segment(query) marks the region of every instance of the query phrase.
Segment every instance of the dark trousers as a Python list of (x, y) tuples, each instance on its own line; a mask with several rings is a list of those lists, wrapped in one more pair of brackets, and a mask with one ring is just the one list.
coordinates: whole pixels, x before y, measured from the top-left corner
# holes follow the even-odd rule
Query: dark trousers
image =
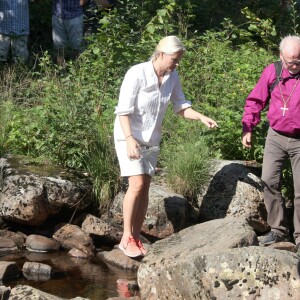
[(271, 128), (269, 128), (264, 151), (262, 174), (262, 180), (264, 183), (264, 200), (268, 215), (267, 222), (273, 231), (277, 233), (286, 235), (289, 233), (285, 206), (282, 196), (281, 189), (282, 170), (286, 160), (289, 159), (291, 163), (293, 176), (295, 194), (294, 195), (294, 237), (296, 244), (300, 242), (300, 137), (295, 138), (284, 136), (278, 133)]

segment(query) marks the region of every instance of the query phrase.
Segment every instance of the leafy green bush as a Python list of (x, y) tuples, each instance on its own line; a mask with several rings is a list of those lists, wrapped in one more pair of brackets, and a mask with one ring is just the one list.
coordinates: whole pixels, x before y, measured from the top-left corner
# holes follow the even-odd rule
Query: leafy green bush
[[(256, 138), (254, 147), (249, 151), (244, 150), (241, 143), (242, 126), (241, 121), (246, 97), (254, 86), (260, 75), (264, 67), (276, 59), (273, 54), (258, 47), (252, 43), (245, 44), (235, 48), (230, 41), (225, 41), (221, 39), (219, 33), (209, 32), (204, 35), (187, 43), (187, 51), (179, 67), (179, 71), (184, 91), (188, 99), (192, 100), (193, 107), (204, 114), (213, 118), (218, 122), (219, 128), (214, 131), (205, 131), (204, 138), (215, 157), (226, 159), (236, 159), (261, 160), (265, 134), (267, 129), (265, 116), (263, 115), (262, 121), (256, 129), (255, 134)], [(167, 114), (167, 119), (171, 117), (171, 121), (166, 120), (164, 130), (164, 138), (172, 137), (176, 139), (176, 136), (183, 137), (188, 131), (191, 136), (199, 136), (199, 126), (184, 122), (179, 119), (174, 119), (171, 114)], [(254, 51), (257, 55), (251, 55)]]
[[(200, 122), (190, 122), (177, 117), (169, 110), (164, 122), (161, 159), (161, 163), (167, 167), (169, 180), (190, 198), (195, 196), (203, 181), (211, 158), (261, 160), (267, 123), (264, 116), (255, 133), (255, 146), (249, 152), (243, 149), (241, 143), (241, 122), (245, 98), (256, 82), (264, 66), (276, 59), (272, 50), (278, 37), (271, 20), (260, 19), (247, 8), (237, 19), (246, 21), (242, 24), (236, 24), (228, 18), (223, 21), (223, 30), (196, 31), (200, 20), (196, 17), (205, 13), (199, 9), (216, 7), (220, 10), (223, 5), (230, 5), (220, 1), (214, 3), (202, 1), (200, 6), (197, 0), (139, 1), (122, 0), (112, 11), (102, 13), (99, 31), (88, 38), (87, 48), (76, 62), (69, 61), (65, 69), (53, 65), (48, 51), (42, 53), (33, 69), (6, 68), (1, 74), (1, 92), (0, 151), (24, 154), (36, 157), (45, 157), (51, 161), (87, 171), (93, 178), (95, 197), (98, 201), (104, 203), (115, 194), (119, 183), (119, 173), (112, 141), (114, 110), (122, 80), (127, 69), (134, 64), (148, 60), (156, 44), (163, 35), (172, 34), (180, 36), (185, 44), (187, 51), (178, 70), (187, 99), (192, 100), (195, 109), (215, 119), (220, 127), (215, 130), (207, 130)], [(255, 0), (252, 6), (258, 8), (259, 4)], [(265, 7), (263, 13), (267, 16), (267, 12)], [(205, 29), (210, 26), (204, 24)]]

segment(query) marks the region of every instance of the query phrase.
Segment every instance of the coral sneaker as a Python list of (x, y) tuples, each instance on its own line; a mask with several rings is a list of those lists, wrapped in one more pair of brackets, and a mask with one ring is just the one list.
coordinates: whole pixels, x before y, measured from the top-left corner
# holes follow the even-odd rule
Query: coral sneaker
[(142, 256), (143, 254), (139, 247), (138, 248), (137, 241), (133, 237), (129, 237), (126, 247), (124, 244), (120, 243), (119, 245), (119, 249), (121, 249), (126, 256), (131, 257), (135, 257)]
[(145, 248), (141, 241), (142, 240), (137, 239), (136, 242), (138, 247), (144, 256), (145, 255), (148, 253), (148, 249)]

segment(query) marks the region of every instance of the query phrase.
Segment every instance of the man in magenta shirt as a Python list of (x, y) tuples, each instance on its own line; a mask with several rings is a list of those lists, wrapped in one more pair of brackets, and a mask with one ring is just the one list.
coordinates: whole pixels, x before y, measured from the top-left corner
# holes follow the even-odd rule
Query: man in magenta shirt
[(262, 180), (264, 184), (264, 200), (268, 214), (267, 221), (272, 230), (261, 238), (260, 243), (264, 245), (269, 245), (277, 242), (289, 240), (289, 231), (288, 227), (284, 201), (281, 193), (281, 182), (283, 165), (287, 159), (290, 159), (293, 175), (295, 196), (294, 201), (294, 238), (299, 252), (300, 250), (300, 82), (300, 36), (288, 36), (283, 38), (280, 44), (280, 58), (282, 65), (280, 76), (280, 80), (271, 92), (270, 87), (276, 80), (276, 73), (274, 64), (270, 64), (264, 69), (260, 78), (256, 85), (247, 98), (242, 121), (243, 127), (242, 144), (247, 148), (251, 147), (252, 131), (255, 126), (259, 123), (261, 111), (269, 104), (267, 116), (270, 125), (267, 136), (265, 145), (262, 172)]

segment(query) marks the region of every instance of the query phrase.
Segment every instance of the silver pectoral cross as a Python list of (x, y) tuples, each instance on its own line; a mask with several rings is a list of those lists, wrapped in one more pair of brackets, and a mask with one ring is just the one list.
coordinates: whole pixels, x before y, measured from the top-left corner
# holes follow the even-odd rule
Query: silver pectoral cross
[(280, 108), (283, 112), (282, 111), (282, 116), (285, 116), (285, 111), (289, 110), (286, 106), (286, 104), (283, 105), (285, 106)]

